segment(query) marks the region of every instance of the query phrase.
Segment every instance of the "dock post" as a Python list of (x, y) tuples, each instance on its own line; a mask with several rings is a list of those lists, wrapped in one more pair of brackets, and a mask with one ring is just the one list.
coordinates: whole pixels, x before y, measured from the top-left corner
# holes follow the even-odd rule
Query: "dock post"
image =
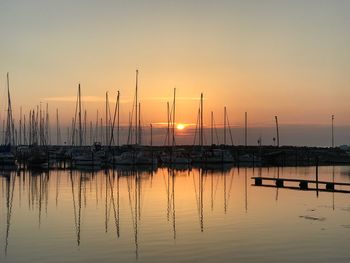
[(284, 180), (282, 179), (278, 179), (280, 178), (276, 179), (275, 184), (276, 182), (276, 187), (284, 187)]
[(308, 188), (308, 182), (305, 180), (301, 180), (299, 184), (300, 189), (303, 190), (307, 190)]
[(334, 190), (334, 183), (329, 182), (327, 183), (326, 184), (326, 190)]
[(256, 177), (255, 180), (255, 185), (257, 186), (261, 186), (262, 184), (262, 178), (258, 177)]

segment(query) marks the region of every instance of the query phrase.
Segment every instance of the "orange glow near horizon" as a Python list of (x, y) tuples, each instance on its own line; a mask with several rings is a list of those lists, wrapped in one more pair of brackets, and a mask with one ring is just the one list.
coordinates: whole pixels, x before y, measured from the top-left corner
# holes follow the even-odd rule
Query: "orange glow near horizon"
[[(102, 116), (105, 124), (105, 92), (109, 92), (110, 108), (113, 116), (117, 91), (120, 91), (120, 123), (129, 126), (129, 116), (132, 112), (135, 89), (135, 70), (138, 69), (138, 99), (141, 104), (141, 118), (144, 125), (167, 121), (167, 103), (173, 104), (173, 88), (176, 87), (175, 120), (185, 121), (185, 130), (190, 130), (192, 123), (196, 123), (201, 92), (204, 96), (203, 123), (209, 127), (212, 111), (214, 116), (216, 127), (223, 126), (223, 107), (226, 106), (231, 126), (244, 126), (247, 111), (249, 127), (275, 127), (274, 116), (278, 114), (280, 124), (330, 125), (330, 116), (335, 114), (336, 125), (349, 125), (350, 121), (348, 102), (350, 98), (349, 79), (350, 60), (348, 54), (350, 22), (347, 11), (350, 7), (349, 1), (328, 1), (316, 7), (306, 1), (289, 1), (262, 3), (258, 1), (224, 1), (220, 4), (215, 4), (211, 1), (175, 1), (166, 4), (161, 1), (151, 1), (143, 5), (131, 1), (121, 4), (117, 1), (108, 1), (103, 6), (94, 1), (86, 2), (79, 0), (71, 3), (68, 9), (61, 0), (55, 6), (46, 1), (27, 1), (26, 6), (16, 4), (16, 0), (1, 6), (0, 16), (3, 21), (2, 33), (8, 37), (2, 39), (0, 53), (2, 60), (0, 67), (0, 124), (6, 119), (7, 103), (6, 93), (7, 87), (6, 72), (10, 72), (10, 87), (13, 117), (18, 125), (21, 110), (27, 121), (31, 110), (48, 105), (51, 124), (55, 126), (57, 108), (59, 113), (59, 123), (66, 131), (75, 115), (78, 83), (81, 83), (82, 108), (83, 116), (86, 110), (87, 127), (91, 121), (94, 128)], [(45, 10), (45, 17), (39, 10)], [(295, 23), (295, 17), (301, 18)]]
[(181, 130), (185, 129), (185, 125), (181, 123), (177, 124), (176, 128), (179, 130)]

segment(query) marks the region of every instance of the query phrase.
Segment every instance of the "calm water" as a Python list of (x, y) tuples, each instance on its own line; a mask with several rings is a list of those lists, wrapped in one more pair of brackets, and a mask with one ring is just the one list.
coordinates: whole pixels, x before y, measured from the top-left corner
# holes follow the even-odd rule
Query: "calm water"
[[(259, 176), (315, 179), (315, 167), (302, 168), (253, 168), (230, 169), (223, 171), (203, 171), (196, 169), (189, 171), (170, 171), (163, 168), (153, 172), (111, 171), (88, 172), (74, 171), (50, 171), (50, 173), (34, 173), (26, 172), (2, 174), (0, 181), (1, 200), (0, 207), (0, 262), (191, 262), (350, 262), (350, 194), (322, 192), (302, 191), (253, 186), (252, 176)], [(350, 167), (320, 167), (320, 180), (350, 182)]]

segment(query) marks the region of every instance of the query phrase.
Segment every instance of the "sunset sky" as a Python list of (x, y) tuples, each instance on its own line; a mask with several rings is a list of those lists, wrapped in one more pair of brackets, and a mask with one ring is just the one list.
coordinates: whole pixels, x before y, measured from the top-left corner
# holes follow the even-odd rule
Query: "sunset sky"
[(2, 119), (5, 108), (6, 72), (10, 72), (13, 107), (17, 115), (21, 105), (25, 113), (40, 103), (48, 102), (52, 115), (59, 108), (63, 123), (68, 124), (74, 113), (74, 106), (78, 83), (82, 84), (82, 95), (86, 96), (84, 104), (90, 119), (95, 120), (96, 110), (103, 107), (105, 92), (109, 91), (111, 97), (115, 97), (118, 89), (121, 93), (123, 122), (127, 121), (134, 93), (136, 68), (140, 70), (140, 99), (142, 106), (142, 116), (144, 124), (166, 121), (166, 101), (171, 100), (173, 88), (177, 88), (177, 121), (185, 123), (195, 123), (200, 94), (204, 92), (205, 104), (205, 121), (209, 124), (210, 110), (214, 111), (218, 123), (222, 122), (223, 105), (227, 105), (232, 125), (242, 125), (245, 111), (249, 112), (250, 126), (273, 126), (274, 115), (278, 115), (282, 124), (330, 124), (330, 115), (335, 114), (337, 125), (350, 125), (350, 48), (350, 1), (232, 1), (187, 0), (183, 1), (99, 1), (79, 0), (71, 1), (5, 0), (0, 2), (0, 80)]

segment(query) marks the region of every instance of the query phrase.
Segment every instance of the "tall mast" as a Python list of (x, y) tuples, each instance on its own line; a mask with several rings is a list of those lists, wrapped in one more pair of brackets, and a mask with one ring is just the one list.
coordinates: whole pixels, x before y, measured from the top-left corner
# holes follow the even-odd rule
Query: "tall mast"
[(109, 140), (108, 131), (108, 92), (106, 92), (105, 110), (105, 133), (106, 147), (108, 144), (108, 138)]
[(275, 116), (276, 128), (277, 143), (277, 147), (281, 146), (280, 145), (279, 134), (279, 131), (278, 118), (279, 117)]
[(172, 127), (172, 146), (175, 147), (175, 111), (176, 107), (175, 109), (176, 97), (176, 88), (174, 88), (173, 106), (173, 112)]
[(31, 145), (32, 143), (32, 111), (30, 110), (28, 118), (29, 125), (28, 130), (29, 128), (29, 137), (28, 144)]
[(331, 140), (332, 144), (332, 148), (334, 148), (335, 143), (334, 142), (334, 115), (331, 116), (332, 126), (331, 132), (332, 138), (332, 142)]
[(71, 129), (71, 135), (70, 133), (72, 141), (72, 146), (76, 145), (75, 144), (75, 136), (76, 138), (75, 133), (75, 118), (72, 118)]
[(23, 129), (23, 144), (26, 145), (27, 145), (26, 132), (26, 115), (24, 114)]
[(38, 135), (39, 137), (38, 131), (39, 133), (38, 129), (40, 128), (39, 125), (39, 106), (37, 106), (37, 110), (35, 115), (34, 118), (34, 134), (35, 138), (34, 136), (35, 140), (34, 138), (36, 144), (38, 144)]
[(28, 117), (28, 137), (29, 135), (28, 140), (28, 145), (31, 145), (32, 143), (32, 113), (30, 109)]
[(203, 147), (204, 140), (204, 136), (203, 127), (204, 129), (203, 120), (203, 93), (201, 93), (201, 117), (200, 115), (201, 121), (201, 131), (200, 135), (201, 135), (200, 139), (201, 147)]
[(136, 81), (135, 98), (135, 144), (137, 144), (138, 140), (138, 70), (136, 70)]
[[(119, 136), (119, 93), (120, 95), (119, 90), (117, 94), (117, 99), (116, 101), (114, 113), (113, 117), (113, 121), (111, 125), (111, 134), (110, 139), (109, 146), (111, 146), (113, 141), (114, 141), (114, 132), (115, 124), (115, 120), (118, 114), (118, 121), (117, 119), (118, 123), (117, 125), (118, 127), (118, 138)], [(119, 145), (119, 137), (118, 139), (118, 147)]]
[(30, 110), (29, 121), (29, 143), (31, 146), (34, 142), (33, 141), (33, 123), (34, 125), (33, 121), (33, 117), (34, 119), (33, 114), (34, 114), (33, 111), (35, 110)]
[(102, 144), (104, 138), (103, 137), (103, 129), (102, 131), (103, 121), (101, 116), (100, 121), (100, 135), (101, 137), (100, 140)]
[(167, 146), (170, 146), (170, 111), (169, 102), (167, 102)]
[(60, 134), (59, 129), (59, 118), (58, 107), (56, 110), (56, 144), (58, 145), (60, 144), (59, 137), (59, 132)]
[(226, 105), (224, 108), (224, 145), (226, 145), (226, 129), (227, 123), (226, 125), (227, 118), (227, 114)]
[(7, 71), (7, 83), (8, 103), (7, 116), (6, 135), (5, 140), (5, 144), (14, 144), (13, 128), (12, 109), (10, 93), (10, 87), (9, 74)]
[(96, 118), (96, 123), (95, 130), (95, 134), (94, 138), (95, 142), (98, 142), (99, 138), (99, 124), (98, 126), (99, 120), (99, 112), (97, 109)]
[(78, 99), (79, 113), (78, 118), (79, 116), (79, 146), (82, 146), (82, 139), (83, 141), (82, 132), (82, 124), (81, 107), (81, 90), (80, 85), (79, 83), (78, 90)]
[(39, 115), (39, 144), (42, 145), (43, 145), (43, 128), (42, 117), (43, 119), (42, 114), (42, 106), (40, 102)]
[(87, 142), (87, 112), (88, 111), (84, 110), (84, 145), (85, 145), (89, 144)]
[(49, 118), (48, 103), (46, 105), (46, 114), (45, 129), (45, 139), (46, 145), (49, 145), (50, 143), (50, 139), (49, 124)]
[(90, 122), (89, 137), (89, 144), (92, 145), (93, 143), (93, 125), (91, 120)]
[(19, 143), (21, 146), (22, 142), (22, 107), (20, 107), (20, 114), (19, 129)]
[(127, 142), (128, 146), (130, 144), (132, 144), (133, 137), (132, 128), (132, 116), (129, 110), (128, 121), (128, 133)]
[(248, 135), (247, 137), (248, 123), (247, 125), (248, 121), (248, 114), (249, 113), (245, 112), (245, 144), (246, 148), (248, 143), (247, 141), (247, 139)]
[(211, 111), (211, 145), (215, 144), (213, 142), (213, 141), (214, 123), (213, 111)]
[(70, 129), (68, 125), (67, 130), (67, 140), (65, 141), (69, 142), (70, 140)]
[(117, 146), (119, 146), (120, 142), (119, 143), (120, 137), (120, 92), (118, 89), (117, 98), (117, 103), (118, 107), (117, 112)]
[(30, 143), (31, 145), (37, 143), (35, 140), (34, 135), (35, 137), (35, 109), (32, 109), (30, 116)]
[(138, 111), (139, 109), (138, 127), (139, 131), (138, 132), (138, 144), (142, 145), (140, 144), (142, 143), (141, 141), (142, 137), (141, 126), (141, 105), (139, 102), (139, 106)]

